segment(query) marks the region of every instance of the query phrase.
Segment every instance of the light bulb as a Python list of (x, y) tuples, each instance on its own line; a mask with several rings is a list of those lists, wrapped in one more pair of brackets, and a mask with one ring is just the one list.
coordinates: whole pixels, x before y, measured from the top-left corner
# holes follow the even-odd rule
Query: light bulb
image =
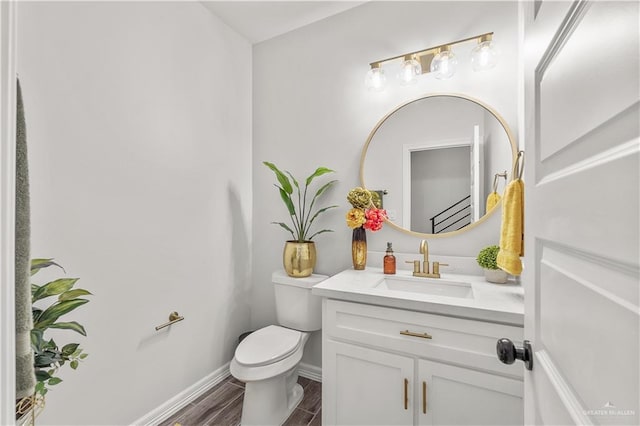
[(420, 62), (415, 59), (415, 57), (410, 56), (406, 56), (402, 64), (401, 63), (400, 71), (398, 77), (402, 85), (406, 85), (415, 84), (417, 81), (417, 77), (422, 74), (422, 68)]
[(475, 71), (487, 70), (495, 67), (499, 55), (499, 51), (491, 40), (481, 41), (472, 51), (471, 54), (472, 69)]
[(383, 69), (378, 65), (377, 67), (373, 67), (367, 72), (365, 80), (365, 85), (369, 91), (380, 91), (384, 90), (386, 83), (386, 79), (385, 74)]
[(457, 60), (454, 54), (448, 46), (441, 48), (440, 52), (436, 54), (431, 63), (430, 71), (434, 73), (435, 77), (439, 79), (449, 79), (455, 74), (457, 66)]

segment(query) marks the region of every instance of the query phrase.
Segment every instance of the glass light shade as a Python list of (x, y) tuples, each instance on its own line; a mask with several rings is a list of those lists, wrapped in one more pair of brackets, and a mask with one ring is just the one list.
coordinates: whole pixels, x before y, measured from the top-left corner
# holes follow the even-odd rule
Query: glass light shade
[(474, 47), (471, 53), (471, 61), (473, 70), (476, 71), (487, 70), (495, 67), (499, 54), (500, 53), (491, 40), (479, 43), (476, 47)]
[(386, 83), (386, 79), (385, 74), (383, 69), (379, 67), (375, 68), (371, 68), (366, 75), (365, 82), (366, 86), (369, 91), (382, 91), (385, 87)]
[(415, 84), (417, 81), (417, 77), (422, 74), (422, 68), (420, 62), (413, 58), (403, 60), (398, 77), (402, 85), (406, 85)]
[(457, 60), (455, 54), (450, 50), (444, 50), (436, 54), (431, 63), (430, 71), (434, 73), (435, 77), (439, 79), (448, 79), (452, 77), (455, 73), (457, 68)]

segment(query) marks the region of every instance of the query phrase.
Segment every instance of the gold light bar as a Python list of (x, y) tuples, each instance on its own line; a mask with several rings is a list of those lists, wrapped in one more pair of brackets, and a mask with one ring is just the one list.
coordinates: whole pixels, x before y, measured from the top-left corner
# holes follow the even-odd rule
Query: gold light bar
[(493, 32), (489, 32), (471, 37), (440, 45), (421, 50), (403, 54), (388, 58), (373, 62), (369, 64), (372, 69), (379, 68), (382, 64), (403, 58), (409, 58), (413, 57), (420, 61), (422, 69), (422, 74), (429, 73), (431, 62), (436, 54), (441, 51), (450, 50), (451, 46), (476, 39), (479, 43), (492, 40)]

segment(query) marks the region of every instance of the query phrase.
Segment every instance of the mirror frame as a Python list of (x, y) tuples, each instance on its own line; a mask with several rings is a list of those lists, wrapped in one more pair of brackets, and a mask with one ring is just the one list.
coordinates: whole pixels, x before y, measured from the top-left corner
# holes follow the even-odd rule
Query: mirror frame
[[(411, 104), (421, 100), (436, 97), (451, 97), (460, 98), (475, 103), (490, 112), (499, 122), (505, 131), (509, 140), (512, 152), (511, 179), (513, 176), (513, 169), (516, 163), (518, 148), (514, 135), (505, 120), (495, 109), (483, 102), (475, 98), (465, 95), (457, 93), (435, 93), (424, 95), (406, 102), (398, 106), (388, 113), (378, 122), (370, 133), (365, 143), (361, 153), (359, 177), (361, 186), (367, 188), (364, 177), (364, 164), (369, 146), (378, 129), (385, 123), (388, 118), (403, 108)], [(502, 198), (497, 205), (478, 220), (461, 229), (454, 231), (436, 234), (421, 233), (404, 228), (390, 220), (386, 218), (385, 223), (392, 228), (409, 235), (422, 238), (441, 238), (455, 236), (471, 230), (485, 221), (497, 210), (497, 206), (502, 204)]]

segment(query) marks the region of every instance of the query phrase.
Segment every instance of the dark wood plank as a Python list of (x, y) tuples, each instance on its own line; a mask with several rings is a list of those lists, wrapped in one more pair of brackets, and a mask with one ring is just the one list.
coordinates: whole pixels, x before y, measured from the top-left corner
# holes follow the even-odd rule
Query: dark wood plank
[(319, 410), (318, 413), (315, 414), (312, 420), (309, 424), (308, 426), (322, 426), (322, 410)]
[(242, 407), (244, 395), (242, 392), (242, 394), (225, 407), (221, 412), (212, 419), (206, 423), (206, 426), (212, 426), (216, 425), (225, 426), (235, 426), (240, 425), (242, 413)]
[(304, 395), (303, 399), (299, 405), (298, 408), (309, 412), (315, 414), (321, 409), (321, 405), (322, 387), (321, 383), (315, 381), (311, 381), (304, 389)]
[[(244, 391), (244, 383), (230, 376), (157, 426), (174, 426), (178, 423), (183, 426), (220, 425), (229, 426), (236, 426), (240, 424)], [(304, 397), (300, 404), (285, 423), (286, 426), (321, 426), (321, 396), (322, 390), (321, 383), (299, 376), (298, 383), (304, 388)]]
[(308, 412), (297, 408), (294, 411), (285, 422), (282, 426), (307, 426), (312, 419), (314, 414)]
[(229, 383), (239, 386), (243, 388), (245, 387), (245, 383), (239, 380), (232, 376), (228, 376), (230, 377), (227, 379)]
[(232, 376), (228, 376), (228, 377), (201, 395), (193, 401), (192, 402), (193, 405), (197, 405), (202, 401), (222, 387), (224, 384), (229, 382)]
[(159, 426), (175, 426), (176, 423), (180, 423), (182, 418), (186, 415), (186, 413), (190, 411), (194, 406), (191, 402), (184, 407), (169, 418), (158, 425)]
[(298, 376), (298, 384), (300, 384), (303, 388), (303, 389), (313, 380), (300, 376)]
[(216, 388), (190, 410), (185, 415), (181, 420), (182, 426), (200, 426), (215, 418), (229, 405), (239, 398), (243, 393), (243, 389), (230, 383), (223, 383)]

